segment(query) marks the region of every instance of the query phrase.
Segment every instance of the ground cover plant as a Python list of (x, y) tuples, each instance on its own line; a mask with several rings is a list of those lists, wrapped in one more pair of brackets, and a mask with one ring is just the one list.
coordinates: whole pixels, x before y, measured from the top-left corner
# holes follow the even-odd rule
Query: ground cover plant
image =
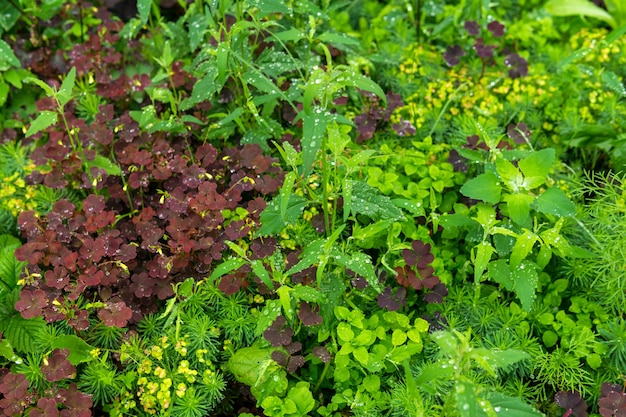
[(406, 1), (144, 0), (133, 1), (7, 0), (0, 9), (0, 416), (107, 416), (330, 416), (626, 416), (626, 282), (624, 278), (625, 50), (623, 9), (616, 1), (501, 1), (497, 7), (482, 1), (410, 2)]

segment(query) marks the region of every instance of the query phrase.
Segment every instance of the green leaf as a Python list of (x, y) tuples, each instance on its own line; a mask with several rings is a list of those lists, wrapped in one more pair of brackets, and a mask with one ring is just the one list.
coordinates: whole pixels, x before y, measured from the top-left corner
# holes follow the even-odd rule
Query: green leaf
[(532, 152), (529, 156), (519, 161), (518, 165), (525, 177), (526, 189), (530, 189), (535, 188), (543, 184), (552, 167), (556, 158), (556, 154), (554, 148), (548, 148)]
[(501, 158), (496, 160), (496, 169), (500, 178), (505, 184), (508, 188), (515, 192), (522, 188), (524, 183), (524, 177), (520, 171), (510, 162)]
[(63, 335), (56, 337), (52, 344), (52, 349), (62, 349), (67, 348), (70, 352), (68, 359), (72, 365), (76, 365), (93, 360), (95, 358), (89, 353), (95, 348), (80, 338), (74, 335)]
[(272, 37), (280, 41), (286, 42), (293, 41), (298, 41), (305, 38), (306, 36), (301, 30), (294, 28), (288, 30), (272, 34)]
[(288, 225), (295, 224), (301, 213), (309, 202), (303, 197), (291, 194), (288, 201), (285, 216), (281, 216), (280, 195), (272, 200), (263, 211), (260, 216), (261, 226), (258, 232), (258, 236), (266, 236), (279, 233)]
[(548, 189), (538, 196), (535, 201), (537, 208), (537, 210), (543, 213), (556, 215), (562, 217), (572, 216), (576, 214), (576, 207), (574, 204), (561, 189), (554, 187)]
[(204, 15), (200, 13), (196, 13), (188, 21), (188, 27), (189, 45), (192, 52), (196, 50), (201, 43), (203, 42), (205, 33), (208, 27), (208, 21)]
[(13, 52), (10, 46), (4, 41), (0, 38), (0, 72), (6, 71), (12, 67), (22, 67), (20, 62)]
[(532, 251), (534, 244), (539, 240), (539, 236), (538, 236), (529, 230), (525, 229), (523, 233), (517, 237), (517, 239), (512, 251), (510, 259), (510, 264), (511, 268), (517, 268), (521, 263)]
[(475, 417), (479, 415), (480, 406), (479, 405), (475, 393), (475, 384), (464, 379), (456, 382), (454, 389), (454, 392), (456, 400), (456, 407), (461, 417)]
[(120, 166), (113, 162), (109, 159), (99, 154), (97, 154), (93, 160), (87, 160), (86, 164), (88, 168), (95, 167), (104, 170), (108, 175), (113, 176), (122, 176), (122, 171)]
[(13, 363), (20, 364), (23, 362), (22, 358), (15, 354), (13, 347), (7, 339), (2, 339), (0, 342), (0, 356), (2, 356)]
[(390, 198), (384, 195), (377, 189), (370, 186), (365, 181), (357, 181), (351, 180), (352, 198), (352, 215), (361, 214), (371, 217), (373, 221), (384, 220), (403, 220), (404, 216), (401, 210), (392, 203)]
[(549, 0), (544, 6), (545, 10), (552, 15), (561, 17), (572, 16), (593, 17), (601, 20), (607, 23), (614, 28), (617, 26), (615, 19), (605, 10), (597, 6), (588, 0)]
[(302, 145), (302, 154), (303, 162), (300, 168), (300, 174), (307, 178), (311, 172), (313, 163), (315, 162), (318, 152), (321, 147), (324, 135), (325, 135), (327, 126), (331, 120), (331, 115), (328, 111), (324, 110), (320, 107), (316, 107), (310, 112), (303, 112), (302, 120), (303, 122)]
[(505, 350), (491, 350), (489, 354), (489, 361), (493, 363), (494, 366), (498, 368), (502, 368), (524, 360), (530, 359), (532, 357), (528, 353), (523, 351), (512, 349)]
[(57, 94), (57, 99), (59, 103), (62, 107), (66, 105), (70, 101), (73, 89), (75, 84), (76, 72), (76, 68), (72, 66), (72, 68), (63, 81), (61, 86)]
[(360, 41), (344, 33), (340, 33), (324, 32), (317, 36), (317, 39), (325, 43), (338, 44), (342, 44), (356, 46), (360, 46)]
[(534, 196), (523, 193), (516, 193), (512, 194), (508, 194), (503, 197), (507, 204), (509, 217), (515, 222), (520, 225), (524, 225), (527, 224), (530, 218), (530, 207), (534, 200)]
[(354, 339), (354, 332), (349, 324), (344, 322), (340, 322), (337, 327), (337, 336), (339, 340), (345, 342), (343, 343), (349, 342)]
[(16, 8), (8, 1), (4, 2), (4, 1), (0, 3), (0, 30), (0, 35), (2, 35), (2, 31), (8, 32), (16, 23), (19, 19), (20, 11)]
[(445, 380), (454, 375), (454, 371), (453, 366), (449, 366), (447, 359), (442, 361), (440, 361), (428, 364), (422, 367), (420, 375), (415, 379), (415, 383), (425, 389), (432, 387), (433, 384), (431, 382), (435, 380)]
[(362, 346), (360, 346), (356, 348), (351, 352), (356, 360), (359, 361), (362, 366), (367, 366), (369, 362), (370, 356), (370, 355), (367, 348)]
[(508, 291), (513, 291), (514, 287), (514, 282), (511, 276), (511, 272), (510, 267), (506, 259), (501, 259), (494, 261), (490, 262), (488, 266), (488, 277), (495, 282), (504, 286)]
[(274, 289), (274, 285), (270, 277), (268, 272), (263, 265), (262, 260), (253, 260), (251, 263), (251, 267), (256, 276), (270, 289), (272, 290)]
[(315, 405), (315, 401), (311, 392), (309, 388), (309, 383), (304, 381), (300, 381), (293, 387), (288, 391), (287, 398), (292, 400), (295, 404), (297, 409), (296, 412), (298, 416), (307, 416), (314, 409)]
[(520, 398), (507, 396), (495, 391), (491, 391), (487, 396), (487, 398), (493, 407), (498, 416), (507, 417), (542, 417), (543, 414), (535, 410), (529, 405), (524, 403)]
[(523, 261), (518, 268), (512, 269), (511, 273), (514, 284), (514, 290), (522, 305), (523, 309), (529, 312), (531, 309), (536, 297), (536, 292), (539, 279), (536, 269), (536, 264), (529, 261)]
[(25, 135), (27, 137), (39, 132), (57, 123), (58, 117), (57, 112), (44, 110), (40, 112), (39, 116), (32, 122)]
[(481, 200), (491, 204), (497, 204), (500, 200), (502, 188), (499, 183), (498, 179), (494, 173), (486, 172), (468, 181), (461, 187), (460, 192), (465, 196), (477, 200)]
[(296, 172), (290, 171), (285, 177), (279, 193), (280, 205), (280, 218), (284, 221), (285, 217), (286, 219), (287, 210), (289, 206), (289, 202), (294, 184), (296, 179)]
[(246, 263), (246, 260), (239, 258), (232, 258), (222, 263), (217, 267), (215, 269), (210, 276), (209, 279), (213, 281), (222, 276), (234, 270), (238, 269)]
[(323, 239), (317, 239), (308, 245), (304, 250), (302, 254), (299, 262), (287, 271), (287, 274), (290, 275), (301, 271), (315, 264), (317, 264), (324, 253), (324, 246), (327, 240)]
[(344, 255), (340, 253), (335, 254), (334, 259), (341, 265), (366, 279), (367, 283), (379, 293), (383, 290), (376, 274), (370, 257), (364, 253), (360, 252), (355, 252), (350, 255)]
[(148, 21), (150, 14), (152, 4), (152, 0), (137, 0), (137, 8), (140, 20), (143, 25), (145, 25)]
[(2, 106), (5, 104), (8, 97), (9, 89), (10, 91), (9, 85), (4, 82), (0, 79), (0, 106)]
[(492, 255), (496, 251), (489, 242), (484, 241), (475, 246), (474, 267), (474, 282), (479, 283), (484, 271), (486, 270), (489, 263)]
[(3, 334), (3, 337), (10, 341), (10, 342), (16, 350), (22, 353), (27, 353), (35, 351), (35, 343), (37, 339), (37, 334), (42, 331), (46, 326), (46, 322), (40, 317), (29, 319), (24, 319), (16, 310), (15, 313), (7, 319), (0, 320), (0, 330)]
[(350, 68), (344, 72), (340, 72), (335, 80), (342, 86), (349, 86), (373, 93), (379, 97), (382, 101), (385, 107), (387, 102), (386, 96), (381, 87), (372, 80)]
[(186, 110), (192, 107), (196, 104), (206, 100), (210, 100), (214, 94), (218, 92), (223, 87), (223, 83), (218, 82), (217, 78), (218, 76), (218, 71), (215, 66), (211, 66), (207, 70), (206, 74), (199, 80), (195, 83), (189, 100), (184, 102), (184, 105), (181, 105), (181, 109)]

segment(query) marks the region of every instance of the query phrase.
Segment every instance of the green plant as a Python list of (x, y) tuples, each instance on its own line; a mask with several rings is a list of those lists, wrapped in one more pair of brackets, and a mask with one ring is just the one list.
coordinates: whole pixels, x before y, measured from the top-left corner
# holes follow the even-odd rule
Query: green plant
[(569, 16), (592, 17), (603, 21), (608, 24), (614, 29), (622, 27), (626, 22), (626, 7), (620, 0), (606, 0), (606, 10), (587, 0), (571, 0), (561, 1), (551, 0), (544, 5), (545, 9), (551, 14), (555, 16)]

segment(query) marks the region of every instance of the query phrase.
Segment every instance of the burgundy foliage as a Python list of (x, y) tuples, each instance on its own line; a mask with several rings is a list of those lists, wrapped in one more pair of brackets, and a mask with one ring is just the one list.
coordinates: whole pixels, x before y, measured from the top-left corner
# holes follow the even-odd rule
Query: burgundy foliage
[[(396, 279), (400, 285), (417, 290), (421, 290), (425, 292), (424, 301), (428, 303), (441, 303), (447, 294), (447, 289), (437, 276), (434, 275), (434, 270), (429, 264), (433, 262), (434, 257), (431, 253), (431, 245), (417, 240), (412, 242), (412, 248), (403, 250), (402, 255), (405, 265), (395, 268), (397, 274)], [(388, 300), (393, 300), (400, 305), (397, 292), (396, 299), (390, 296), (390, 290), (383, 294), (383, 299), (379, 298), (379, 304), (395, 307), (395, 305)]]

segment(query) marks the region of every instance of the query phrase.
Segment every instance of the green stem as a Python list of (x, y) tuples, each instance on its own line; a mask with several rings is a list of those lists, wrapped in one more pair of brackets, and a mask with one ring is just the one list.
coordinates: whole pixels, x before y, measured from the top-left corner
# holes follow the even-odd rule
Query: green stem
[(432, 133), (433, 134), (436, 127), (446, 111), (450, 104), (455, 100), (456, 100), (456, 95), (461, 89), (467, 85), (467, 83), (462, 83), (464, 84), (459, 85), (455, 91), (451, 94), (441, 110), (438, 115), (428, 135), (430, 137), (432, 137)]
[(316, 384), (314, 388), (314, 390), (313, 394), (316, 395), (319, 391), (323, 382), (324, 382), (327, 373), (330, 367), (331, 361), (329, 360), (330, 361), (326, 362), (321, 375)]

